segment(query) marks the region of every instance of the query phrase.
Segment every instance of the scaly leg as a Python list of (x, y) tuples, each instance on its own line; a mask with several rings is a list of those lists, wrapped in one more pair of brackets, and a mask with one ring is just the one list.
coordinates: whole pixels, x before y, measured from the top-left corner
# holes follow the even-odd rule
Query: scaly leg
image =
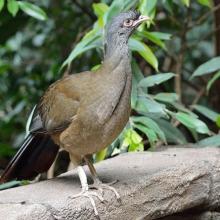
[(117, 199), (117, 200), (121, 201), (120, 196), (119, 194), (114, 187), (110, 186), (111, 185), (118, 181), (116, 181), (109, 183), (102, 183), (102, 182), (98, 177), (97, 173), (94, 166), (93, 167), (93, 163), (86, 157), (84, 157), (84, 159), (89, 168), (90, 171), (94, 182), (92, 185), (89, 185), (89, 188), (93, 189), (97, 189), (98, 190), (102, 192), (100, 193), (103, 193), (103, 189), (108, 189), (114, 192), (115, 195)]
[(99, 195), (95, 192), (89, 191), (89, 188), (87, 180), (86, 174), (82, 166), (78, 166), (77, 169), (81, 184), (82, 188), (81, 192), (79, 194), (71, 196), (71, 198), (85, 197), (89, 199), (93, 207), (95, 215), (98, 217), (99, 216), (95, 203), (94, 199), (91, 197), (93, 196), (97, 197), (102, 203), (104, 201), (103, 197)]

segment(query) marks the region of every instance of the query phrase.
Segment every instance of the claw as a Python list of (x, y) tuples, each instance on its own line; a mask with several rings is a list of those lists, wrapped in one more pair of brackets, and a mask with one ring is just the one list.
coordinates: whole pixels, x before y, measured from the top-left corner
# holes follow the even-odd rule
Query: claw
[(91, 185), (89, 185), (89, 188), (92, 189), (96, 189), (100, 191), (103, 196), (103, 189), (107, 189), (113, 191), (117, 199), (117, 200), (121, 202), (121, 198), (119, 194), (115, 188), (110, 185), (112, 185), (117, 182), (117, 180), (110, 183), (102, 183), (99, 179), (95, 179), (94, 183)]
[[(116, 181), (112, 182), (107, 184), (108, 183), (102, 183), (98, 178), (95, 172), (94, 166), (89, 163), (88, 163), (91, 173), (95, 175), (92, 175), (94, 182), (92, 185), (88, 185), (87, 178), (85, 172), (81, 166), (77, 166), (79, 167), (77, 168), (81, 184), (82, 188), (82, 191), (78, 194), (71, 197), (72, 198), (85, 197), (89, 199), (94, 211), (95, 215), (97, 219), (100, 219), (95, 203), (95, 202), (92, 196), (96, 197), (102, 202), (104, 202), (103, 193), (104, 189), (107, 189), (113, 191), (118, 201), (121, 203), (120, 195), (118, 193), (115, 188), (111, 186), (113, 184), (118, 181)], [(100, 196), (98, 193), (88, 190), (91, 189), (98, 189), (101, 194)]]
[(87, 189), (88, 190), (83, 190), (79, 193), (75, 195), (68, 197), (71, 198), (75, 199), (81, 197), (85, 197), (89, 199), (93, 208), (94, 212), (97, 218), (98, 217), (99, 219), (99, 215), (95, 204), (94, 198), (93, 200), (92, 196), (96, 197), (102, 202), (104, 202), (104, 198), (95, 192), (90, 191)]

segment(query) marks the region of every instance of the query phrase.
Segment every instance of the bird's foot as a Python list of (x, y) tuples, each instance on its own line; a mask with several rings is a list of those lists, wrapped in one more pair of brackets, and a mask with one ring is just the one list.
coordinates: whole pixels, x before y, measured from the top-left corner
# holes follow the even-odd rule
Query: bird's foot
[(100, 195), (97, 193), (89, 190), (89, 186), (88, 185), (84, 187), (83, 187), (81, 192), (75, 195), (69, 197), (69, 198), (74, 199), (82, 197), (88, 198), (90, 201), (93, 208), (95, 214), (98, 219), (99, 219), (99, 215), (97, 210), (95, 202), (93, 197), (99, 198), (98, 199), (102, 202), (104, 202), (104, 197), (103, 199), (102, 195)]
[(121, 202), (121, 199), (119, 194), (115, 188), (110, 185), (112, 185), (116, 183), (117, 181), (118, 180), (108, 183), (102, 183), (99, 179), (95, 179), (93, 184), (89, 185), (89, 188), (92, 189), (96, 189), (100, 191), (101, 195), (103, 195), (104, 188), (105, 189), (107, 189), (113, 192), (115, 195), (117, 199), (117, 200)]

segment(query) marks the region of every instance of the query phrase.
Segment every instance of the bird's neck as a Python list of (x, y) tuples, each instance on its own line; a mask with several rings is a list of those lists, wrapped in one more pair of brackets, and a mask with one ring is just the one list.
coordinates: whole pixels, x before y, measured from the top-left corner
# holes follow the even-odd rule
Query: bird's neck
[(129, 49), (127, 44), (127, 40), (123, 39), (118, 39), (114, 40), (109, 41), (112, 43), (108, 43), (105, 45), (105, 49), (104, 62), (110, 62), (112, 66), (116, 66), (123, 61), (123, 63), (127, 63), (130, 64), (130, 56)]

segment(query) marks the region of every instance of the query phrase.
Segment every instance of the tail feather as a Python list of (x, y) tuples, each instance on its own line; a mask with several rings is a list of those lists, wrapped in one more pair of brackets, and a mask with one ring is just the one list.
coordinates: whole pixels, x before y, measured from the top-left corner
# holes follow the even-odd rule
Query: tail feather
[(44, 172), (48, 170), (52, 164), (56, 156), (59, 149), (58, 145), (53, 142), (49, 135), (43, 134), (29, 134), (24, 141), (17, 153), (9, 163), (5, 170), (0, 178), (0, 184), (14, 179), (22, 180), (23, 179), (30, 179), (36, 176), (40, 173)]

